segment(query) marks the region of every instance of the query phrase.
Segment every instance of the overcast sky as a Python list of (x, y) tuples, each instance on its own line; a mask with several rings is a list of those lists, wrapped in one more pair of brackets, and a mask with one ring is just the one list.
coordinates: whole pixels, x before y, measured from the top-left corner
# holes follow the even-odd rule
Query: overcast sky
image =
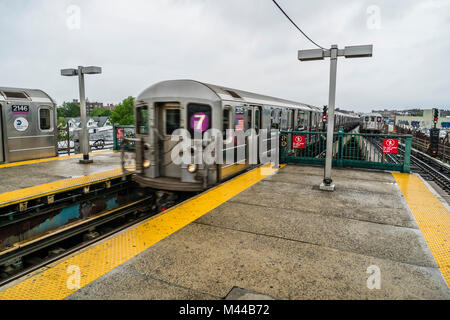
[[(297, 50), (315, 48), (282, 15), (270, 0), (127, 0), (0, 0), (2, 44), (0, 50), (0, 86), (38, 88), (48, 92), (59, 104), (78, 97), (77, 81), (75, 77), (60, 77), (60, 69), (85, 65), (97, 65), (103, 67), (103, 74), (87, 76), (87, 96), (89, 100), (116, 103), (130, 95), (135, 96), (149, 86), (162, 80), (187, 78), (321, 106), (328, 103), (329, 60), (308, 62), (297, 61)], [(321, 46), (374, 44), (374, 57), (361, 59), (339, 59), (336, 106), (357, 111), (368, 111), (373, 108), (426, 107), (450, 108), (450, 0), (314, 0), (277, 0), (280, 4), (305, 32)]]

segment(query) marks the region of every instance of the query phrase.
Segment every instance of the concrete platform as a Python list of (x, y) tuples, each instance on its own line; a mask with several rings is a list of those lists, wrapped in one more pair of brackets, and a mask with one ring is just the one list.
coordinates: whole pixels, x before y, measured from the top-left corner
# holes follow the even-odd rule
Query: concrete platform
[(66, 179), (85, 176), (100, 172), (121, 168), (120, 153), (110, 151), (94, 152), (89, 157), (95, 161), (91, 164), (80, 164), (79, 161), (82, 155), (66, 156), (58, 157), (47, 159), (41, 159), (8, 164), (0, 165), (0, 177), (1, 181), (0, 188), (0, 194), (44, 184)]
[[(322, 178), (322, 168), (300, 166), (285, 166), (277, 174), (268, 177), (211, 210), (183, 228), (162, 239), (67, 297), (67, 299), (212, 299), (256, 297), (265, 297), (277, 299), (450, 299), (450, 291), (413, 215), (393, 175), (389, 173), (351, 170), (333, 170), (336, 192), (332, 193), (317, 190)], [(379, 268), (381, 279), (380, 289), (369, 289), (367, 283), (372, 266)], [(132, 231), (133, 237), (127, 237), (129, 242), (142, 232)], [(156, 226), (156, 231), (166, 226)], [(110, 245), (117, 243), (111, 239)]]

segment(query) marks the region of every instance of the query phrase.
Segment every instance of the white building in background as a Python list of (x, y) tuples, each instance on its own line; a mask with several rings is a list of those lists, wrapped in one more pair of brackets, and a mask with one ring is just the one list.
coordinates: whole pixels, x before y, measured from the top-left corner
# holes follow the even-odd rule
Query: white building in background
[[(421, 116), (400, 115), (396, 115), (394, 120), (396, 125), (400, 125), (409, 126), (420, 129), (430, 129), (434, 127), (434, 121), (433, 123), (434, 117), (432, 109), (428, 109), (423, 111), (423, 115)], [(439, 117), (437, 123), (437, 128), (441, 129), (450, 127), (450, 117)], [(439, 113), (440, 115), (440, 110)]]
[[(113, 127), (109, 117), (101, 116), (95, 116), (93, 117), (87, 117), (87, 125), (90, 136), (90, 140), (96, 140), (113, 141)], [(74, 132), (81, 130), (81, 121), (79, 117), (72, 118), (62, 118), (66, 120), (69, 127), (70, 136), (72, 137)]]

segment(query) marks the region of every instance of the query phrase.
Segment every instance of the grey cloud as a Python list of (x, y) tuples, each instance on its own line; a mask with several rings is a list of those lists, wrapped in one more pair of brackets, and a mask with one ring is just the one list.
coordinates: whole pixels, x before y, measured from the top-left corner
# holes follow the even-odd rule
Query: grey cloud
[[(4, 1), (0, 2), (0, 12), (7, 12), (0, 21), (4, 45), (0, 51), (0, 84), (7, 86), (34, 87), (45, 89), (60, 103), (77, 97), (76, 79), (60, 77), (58, 69), (80, 65), (101, 65), (105, 73), (87, 78), (87, 94), (90, 99), (116, 103), (128, 95), (136, 95), (148, 86), (158, 81), (176, 78), (191, 78), (318, 105), (327, 104), (329, 61), (301, 63), (296, 59), (297, 50), (314, 47), (296, 31), (269, 0), (138, 0), (130, 1), (108, 0), (56, 1), (48, 0), (34, 1), (30, 0)], [(291, 16), (315, 41), (326, 47), (336, 42), (339, 46), (374, 43), (374, 57), (369, 59), (339, 59), (337, 105), (343, 107), (360, 111), (386, 107), (448, 107), (450, 81), (448, 60), (446, 54), (450, 48), (450, 1), (440, 0), (382, 0), (375, 1), (343, 0), (339, 1), (323, 0), (310, 1), (278, 0)], [(81, 30), (69, 30), (66, 25), (68, 15), (66, 11), (69, 5), (78, 5), (81, 10)], [(367, 27), (367, 8), (373, 4), (380, 8), (381, 28), (373, 30)]]

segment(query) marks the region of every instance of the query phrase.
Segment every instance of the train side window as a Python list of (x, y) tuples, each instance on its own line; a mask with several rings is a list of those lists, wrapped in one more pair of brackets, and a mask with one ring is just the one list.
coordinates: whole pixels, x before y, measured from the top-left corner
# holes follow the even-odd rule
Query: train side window
[(279, 127), (279, 113), (278, 109), (273, 109), (271, 112), (271, 128), (276, 129), (280, 128)]
[(287, 130), (288, 130), (292, 129), (291, 118), (292, 110), (288, 109), (287, 110)]
[(290, 120), (291, 124), (291, 128), (294, 132), (296, 128), (295, 117), (295, 110), (291, 110)]
[(167, 109), (165, 110), (165, 114), (166, 120), (165, 118), (166, 130), (166, 135), (171, 135), (176, 129), (180, 128), (180, 110), (178, 109)]
[(236, 107), (235, 112), (235, 116), (236, 118), (234, 126), (234, 130), (239, 131), (245, 131), (245, 127), (244, 129), (245, 123), (245, 116), (244, 107)]
[(297, 130), (305, 129), (304, 128), (305, 112), (299, 110), (297, 116)]
[(226, 131), (227, 129), (231, 129), (231, 118), (232, 114), (231, 109), (232, 108), (228, 107), (223, 109), (223, 136), (225, 139), (226, 135)]
[(137, 130), (139, 134), (148, 134), (149, 132), (149, 126), (148, 121), (149, 123), (148, 110), (148, 106), (144, 106), (142, 107), (138, 107), (137, 110), (137, 117), (136, 122), (137, 126)]
[(260, 125), (260, 111), (257, 107), (257, 109), (255, 109), (255, 126), (254, 130), (255, 129), (257, 133), (259, 133)]
[(50, 109), (46, 108), (40, 108), (39, 111), (39, 118), (40, 130), (51, 130), (51, 114)]

